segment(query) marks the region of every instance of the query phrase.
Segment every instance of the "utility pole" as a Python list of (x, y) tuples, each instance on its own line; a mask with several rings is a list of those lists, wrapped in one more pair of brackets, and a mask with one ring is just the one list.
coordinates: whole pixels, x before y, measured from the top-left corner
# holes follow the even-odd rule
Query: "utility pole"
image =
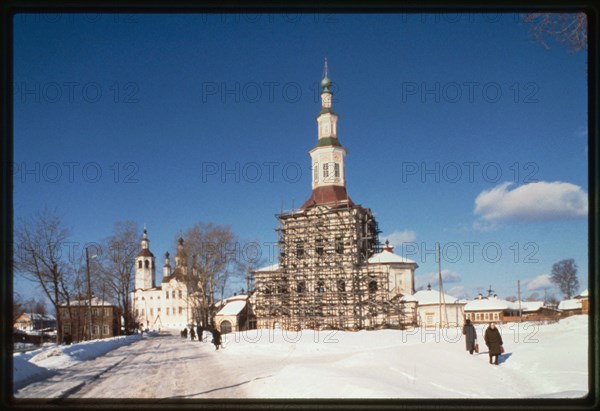
[(88, 340), (91, 340), (92, 316), (91, 310), (92, 302), (91, 286), (90, 271), (89, 256), (88, 247), (85, 248), (86, 260), (87, 285), (88, 303)]
[(522, 314), (521, 301), (520, 284), (520, 280), (518, 280), (518, 292), (519, 310), (519, 322), (523, 321), (522, 320)]

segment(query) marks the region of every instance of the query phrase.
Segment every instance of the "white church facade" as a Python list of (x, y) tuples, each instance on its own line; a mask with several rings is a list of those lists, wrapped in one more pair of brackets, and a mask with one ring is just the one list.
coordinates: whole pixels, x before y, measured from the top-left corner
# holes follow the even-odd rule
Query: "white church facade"
[(141, 242), (141, 250), (135, 260), (135, 283), (134, 290), (131, 294), (132, 312), (141, 327), (153, 329), (175, 329), (180, 330), (192, 323), (192, 312), (188, 298), (188, 289), (186, 283), (188, 272), (188, 265), (187, 256), (185, 252), (182, 238), (179, 238), (174, 270), (171, 266), (169, 253), (165, 253), (165, 263), (163, 267), (163, 278), (161, 284), (156, 285), (156, 272), (155, 257), (149, 247), (149, 240), (145, 228)]

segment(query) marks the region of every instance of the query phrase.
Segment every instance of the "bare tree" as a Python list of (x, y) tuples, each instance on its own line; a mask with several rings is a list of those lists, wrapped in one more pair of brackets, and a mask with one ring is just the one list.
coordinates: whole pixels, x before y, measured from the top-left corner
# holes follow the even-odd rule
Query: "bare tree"
[(517, 297), (513, 295), (505, 298), (506, 300), (511, 302), (515, 302), (517, 301)]
[[(70, 273), (69, 261), (65, 257), (62, 249), (69, 237), (69, 230), (64, 226), (61, 218), (56, 212), (45, 209), (30, 218), (21, 219), (15, 231), (15, 241), (16, 245), (14, 257), (14, 264), (16, 271), (26, 279), (31, 281), (41, 288), (53, 306), (55, 313), (59, 313), (58, 308), (64, 298), (68, 282), (66, 278)], [(61, 341), (62, 324), (60, 316), (57, 314), (57, 342)]]
[(131, 330), (136, 322), (132, 315), (130, 300), (130, 294), (134, 287), (135, 271), (135, 258), (138, 251), (138, 234), (139, 230), (137, 224), (132, 221), (124, 221), (115, 223), (112, 235), (103, 242), (105, 251), (102, 256), (101, 272), (99, 278), (99, 282), (96, 286), (96, 293), (103, 299), (107, 298), (115, 300), (119, 309), (119, 314), (123, 316), (125, 333)]
[(192, 258), (191, 271), (188, 276), (188, 298), (195, 322), (202, 321), (206, 326), (215, 313), (216, 296), (220, 293), (222, 298), (227, 283), (232, 276), (242, 275), (241, 246), (239, 239), (228, 226), (215, 225), (211, 223), (198, 223), (185, 232), (185, 247), (188, 255)]
[(583, 49), (587, 49), (587, 15), (582, 12), (578, 13), (531, 13), (523, 16), (522, 21), (530, 25), (530, 32), (534, 40), (542, 45), (546, 50), (550, 48), (546, 41), (546, 37), (550, 37), (559, 43), (567, 46), (573, 55)]
[(575, 294), (579, 287), (579, 284), (577, 276), (577, 268), (574, 259), (566, 259), (558, 262), (553, 265), (551, 275), (551, 281), (558, 286), (561, 292), (569, 299)]
[(530, 302), (533, 301), (538, 301), (539, 299), (539, 293), (535, 292), (534, 292), (525, 300)]

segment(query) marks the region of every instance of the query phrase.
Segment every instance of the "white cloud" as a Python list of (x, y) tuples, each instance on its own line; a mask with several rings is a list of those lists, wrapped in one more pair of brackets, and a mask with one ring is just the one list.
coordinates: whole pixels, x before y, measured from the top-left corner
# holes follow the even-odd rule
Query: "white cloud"
[[(415, 288), (426, 287), (428, 283), (433, 287), (431, 288), (438, 289), (438, 272), (432, 272), (421, 275), (415, 277)], [(441, 270), (443, 284), (454, 283), (460, 282), (461, 278), (460, 274), (446, 269)]]
[(447, 294), (455, 297), (461, 299), (465, 299), (467, 295), (465, 287), (461, 285), (458, 285), (451, 288), (446, 292)]
[(387, 239), (393, 247), (400, 247), (403, 243), (407, 243), (414, 242), (416, 238), (416, 234), (415, 231), (406, 229), (401, 231), (397, 230), (388, 235), (381, 235), (380, 240), (383, 244)]
[(532, 279), (527, 281), (527, 291), (539, 290), (543, 290), (545, 288), (550, 288), (555, 287), (551, 280), (551, 275), (547, 274), (541, 274)]
[(570, 183), (558, 182), (546, 182), (542, 181), (526, 184), (509, 191), (508, 188), (514, 183), (506, 182), (491, 189), (481, 192), (475, 200), (475, 214), (479, 215), (485, 220), (544, 220), (580, 217), (586, 217), (588, 213), (588, 206), (587, 195), (581, 187)]

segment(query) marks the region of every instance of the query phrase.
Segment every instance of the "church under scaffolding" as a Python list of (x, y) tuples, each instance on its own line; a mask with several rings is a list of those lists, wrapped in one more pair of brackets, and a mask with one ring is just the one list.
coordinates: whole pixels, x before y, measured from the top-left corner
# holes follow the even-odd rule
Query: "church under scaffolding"
[(327, 76), (327, 65), (325, 74), (321, 84), (323, 90), (321, 94), (322, 109), (317, 118), (319, 139), (316, 146), (309, 152), (312, 160), (312, 196), (298, 209), (276, 215), (279, 221), (278, 234), (279, 264), (251, 272), (256, 285), (252, 301), (258, 328), (279, 328), (291, 330), (312, 329), (359, 329), (386, 326), (402, 327), (413, 325), (413, 316), (400, 298), (414, 293), (414, 272), (417, 267), (416, 263), (393, 253), (392, 247), (388, 244), (384, 247), (380, 246), (378, 225), (370, 209), (354, 203), (346, 192), (344, 156), (346, 151), (337, 138), (337, 115), (332, 110), (331, 82)]

